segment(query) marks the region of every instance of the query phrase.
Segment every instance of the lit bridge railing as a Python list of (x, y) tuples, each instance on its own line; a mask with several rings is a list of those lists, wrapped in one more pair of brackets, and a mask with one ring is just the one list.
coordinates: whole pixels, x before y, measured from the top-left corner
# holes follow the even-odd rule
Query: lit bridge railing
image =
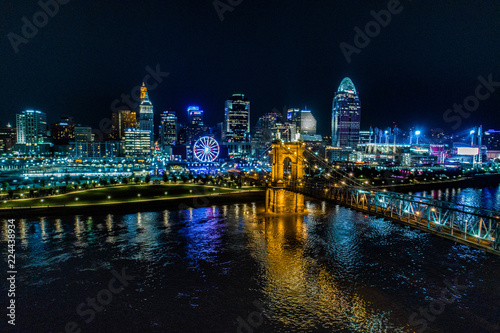
[(372, 214), (389, 218), (450, 239), (495, 253), (500, 255), (500, 212), (491, 210), (401, 193), (373, 190), (364, 188), (345, 186), (338, 186), (328, 183), (290, 181), (286, 183), (286, 188), (292, 191), (299, 192), (314, 198), (331, 200), (351, 208)]

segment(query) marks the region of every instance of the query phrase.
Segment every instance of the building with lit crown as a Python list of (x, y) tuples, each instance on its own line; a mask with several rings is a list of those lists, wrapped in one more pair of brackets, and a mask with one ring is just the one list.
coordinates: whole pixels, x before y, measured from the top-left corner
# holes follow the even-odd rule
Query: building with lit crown
[(143, 82), (141, 89), (141, 102), (139, 108), (139, 129), (143, 131), (150, 131), (150, 147), (154, 147), (154, 115), (153, 106), (149, 98), (148, 92), (146, 87)]
[(204, 112), (202, 109), (201, 111), (199, 106), (189, 106), (187, 110), (188, 114), (188, 126), (202, 126), (204, 125), (203, 116)]
[(197, 106), (189, 106), (187, 110), (188, 114), (188, 123), (185, 129), (185, 144), (192, 144), (205, 133), (207, 129), (204, 125), (204, 121), (203, 117), (204, 115), (204, 111), (199, 109), (201, 108)]
[(332, 112), (332, 146), (340, 148), (344, 150), (355, 150), (359, 141), (360, 121), (360, 116), (361, 108), (358, 93), (351, 79), (346, 77), (342, 81), (334, 98)]

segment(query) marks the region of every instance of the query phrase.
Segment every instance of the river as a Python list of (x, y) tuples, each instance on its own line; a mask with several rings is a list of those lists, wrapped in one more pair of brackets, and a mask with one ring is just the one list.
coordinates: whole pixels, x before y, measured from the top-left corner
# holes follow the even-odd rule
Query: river
[[(17, 332), (128, 332), (500, 332), (500, 258), (426, 233), (324, 202), (307, 202), (307, 214), (300, 216), (267, 216), (260, 202), (173, 211), (143, 212), (135, 214), (89, 215), (18, 219), (16, 231), (16, 327), (9, 326), (2, 320), (0, 329)], [(448, 200), (500, 210), (500, 189), (454, 189), (421, 193)], [(1, 222), (2, 257), (7, 258), (7, 220)], [(5, 281), (2, 290), (2, 310), (7, 307)], [(6, 260), (2, 260), (2, 271), (7, 272)]]

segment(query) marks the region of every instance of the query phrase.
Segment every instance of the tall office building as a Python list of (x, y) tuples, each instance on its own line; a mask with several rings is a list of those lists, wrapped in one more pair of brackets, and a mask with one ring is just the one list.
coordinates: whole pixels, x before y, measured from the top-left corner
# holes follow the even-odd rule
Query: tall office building
[(124, 137), (124, 144), (123, 148), (125, 157), (146, 157), (150, 156), (151, 152), (150, 139), (150, 132), (147, 130), (130, 129), (126, 129)]
[(254, 141), (259, 142), (263, 144), (269, 144), (272, 140), (276, 138), (275, 135), (276, 124), (281, 123), (282, 119), (282, 115), (278, 113), (267, 113), (260, 117), (255, 127), (255, 131), (253, 139)]
[(136, 112), (128, 110), (116, 110), (112, 115), (112, 135), (113, 139), (117, 140), (121, 140), (124, 138), (125, 130), (129, 128), (137, 128), (137, 121)]
[(164, 111), (161, 115), (160, 139), (161, 146), (175, 145), (177, 141), (177, 136), (179, 128), (178, 129), (177, 117), (175, 111)]
[(148, 94), (147, 89), (143, 82), (141, 89), (141, 103), (139, 109), (139, 129), (143, 131), (150, 131), (150, 146), (153, 147), (154, 145), (154, 119), (153, 106), (149, 98)]
[(47, 117), (45, 113), (37, 110), (26, 110), (16, 115), (17, 143), (20, 144), (39, 144), (44, 143), (45, 138), (47, 134)]
[(332, 146), (348, 150), (355, 150), (359, 141), (360, 121), (360, 110), (361, 110), (359, 97), (355, 87), (350, 78), (346, 77), (342, 81), (334, 98), (332, 112)]
[(204, 124), (203, 119), (203, 115), (204, 111), (199, 108), (198, 106), (191, 106), (187, 108), (188, 114), (188, 127), (191, 126), (203, 126)]
[(74, 121), (73, 117), (61, 117), (60, 121), (51, 125), (51, 136), (53, 140), (54, 144), (65, 145), (69, 144), (70, 141), (74, 139)]
[(185, 129), (185, 140), (187, 145), (195, 142), (199, 137), (201, 137), (206, 130), (206, 126), (205, 128), (203, 118), (204, 111), (197, 106), (190, 106), (187, 111), (188, 113), (188, 123)]
[(300, 132), (301, 134), (310, 135), (315, 135), (317, 131), (317, 122), (314, 116), (310, 110), (302, 110), (301, 113), (301, 117)]
[(289, 123), (296, 125), (297, 133), (301, 134), (310, 135), (316, 135), (317, 122), (315, 118), (310, 110), (290, 109), (287, 112), (287, 119)]
[(225, 115), (223, 133), (223, 142), (244, 142), (250, 132), (250, 101), (242, 94), (235, 94), (225, 102)]

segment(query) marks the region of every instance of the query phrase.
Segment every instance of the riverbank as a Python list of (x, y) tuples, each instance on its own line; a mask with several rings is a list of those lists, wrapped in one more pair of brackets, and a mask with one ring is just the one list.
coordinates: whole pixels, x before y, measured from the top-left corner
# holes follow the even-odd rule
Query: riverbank
[(394, 185), (377, 187), (377, 189), (385, 189), (389, 191), (406, 193), (409, 192), (416, 192), (432, 190), (436, 190), (450, 188), (465, 188), (467, 187), (478, 188), (491, 186), (496, 187), (500, 184), (500, 174), (484, 174), (482, 175), (478, 175), (445, 181), (430, 182), (414, 184)]
[(143, 200), (128, 202), (109, 202), (97, 203), (86, 205), (85, 204), (47, 207), (17, 208), (6, 209), (0, 210), (0, 218), (12, 218), (17, 219), (31, 217), (57, 217), (70, 215), (118, 213), (123, 214), (159, 210), (179, 210), (191, 208), (196, 208), (207, 207), (215, 205), (227, 205), (239, 203), (260, 202), (265, 201), (265, 191), (261, 190), (240, 190), (242, 191), (228, 193), (203, 195), (188, 195), (181, 197), (162, 198), (158, 199)]

